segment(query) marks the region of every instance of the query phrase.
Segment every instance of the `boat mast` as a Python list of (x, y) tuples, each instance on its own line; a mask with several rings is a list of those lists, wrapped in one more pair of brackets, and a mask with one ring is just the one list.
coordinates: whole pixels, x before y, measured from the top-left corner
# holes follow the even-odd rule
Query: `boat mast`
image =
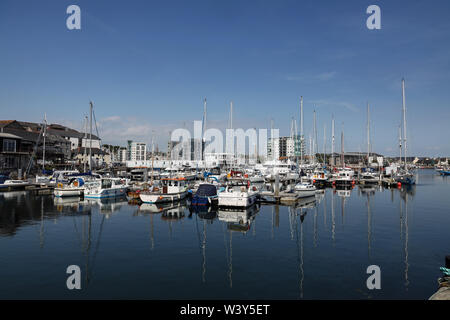
[(92, 118), (93, 108), (93, 104), (94, 103), (90, 102), (90, 136), (89, 159), (89, 170), (92, 171)]
[(370, 167), (369, 159), (370, 153), (370, 114), (369, 103), (367, 103), (367, 159), (368, 167)]
[[(229, 129), (233, 130), (233, 101), (231, 101), (230, 104), (230, 119), (229, 123), (230, 127)], [(232, 152), (232, 156), (231, 160), (233, 164), (234, 162), (234, 149), (235, 151), (234, 142), (234, 135), (233, 138), (233, 142), (232, 144), (233, 148)]]
[(84, 172), (86, 172), (86, 162), (87, 158), (86, 153), (86, 148), (87, 132), (88, 118), (89, 117), (85, 116), (84, 127), (84, 139), (85, 143), (84, 150), (84, 162), (83, 160), (84, 166)]
[(401, 166), (402, 163), (402, 135), (401, 126), (399, 126), (399, 160)]
[(406, 113), (405, 94), (405, 81), (403, 77), (402, 82), (402, 101), (403, 121), (403, 134), (404, 150), (405, 170), (407, 170), (407, 143), (406, 130), (407, 132), (406, 123)]
[(44, 114), (44, 118), (43, 125), (44, 128), (43, 133), (43, 172), (45, 169), (45, 152), (46, 138), (47, 122), (46, 118), (46, 114)]
[(325, 167), (326, 163), (326, 159), (325, 161), (326, 157), (325, 155), (326, 153), (326, 126), (324, 123), (324, 137), (323, 152), (323, 164)]
[(303, 128), (303, 98), (301, 95), (300, 102), (300, 153), (301, 159), (300, 164), (303, 164), (303, 147), (304, 143)]
[(152, 134), (152, 172), (151, 183), (153, 186), (154, 172), (154, 134)]
[(316, 155), (317, 147), (316, 149), (317, 141), (317, 136), (316, 119), (316, 112), (314, 109), (313, 116), (313, 154), (314, 164), (316, 161)]
[(204, 154), (205, 134), (206, 130), (207, 114), (207, 101), (205, 97), (204, 99), (204, 103), (203, 122), (202, 132), (201, 147), (201, 159), (204, 160)]
[(344, 124), (342, 124), (341, 139), (341, 162), (342, 168), (345, 168), (344, 157)]
[(332, 115), (332, 148), (331, 152), (332, 156), (332, 165), (335, 166), (334, 148), (335, 144), (335, 122), (334, 115)]

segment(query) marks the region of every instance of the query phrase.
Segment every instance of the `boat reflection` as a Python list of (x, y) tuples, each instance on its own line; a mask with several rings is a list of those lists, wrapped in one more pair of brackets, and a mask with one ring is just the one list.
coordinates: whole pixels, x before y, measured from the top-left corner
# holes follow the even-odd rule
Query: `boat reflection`
[(95, 208), (94, 207), (99, 209), (99, 213), (104, 214), (105, 214), (107, 219), (110, 218), (112, 213), (120, 211), (120, 210), (123, 206), (127, 206), (128, 204), (127, 198), (124, 195), (123, 197), (109, 198), (103, 198), (97, 199), (93, 198), (85, 199), (82, 202), (86, 205), (90, 206), (91, 208)]
[(223, 222), (227, 222), (227, 230), (241, 232), (245, 233), (250, 230), (250, 226), (255, 218), (256, 214), (260, 211), (260, 205), (256, 204), (248, 208), (238, 210), (238, 209), (227, 210), (219, 209), (217, 215), (218, 213), (218, 219)]
[(85, 201), (80, 200), (80, 197), (54, 197), (53, 202), (56, 209), (59, 213), (70, 215), (91, 214), (91, 205), (88, 203), (83, 202)]
[(190, 217), (195, 213), (200, 219), (204, 219), (211, 223), (217, 218), (217, 208), (210, 206), (200, 206), (196, 205), (194, 206), (190, 206), (189, 209), (189, 217)]

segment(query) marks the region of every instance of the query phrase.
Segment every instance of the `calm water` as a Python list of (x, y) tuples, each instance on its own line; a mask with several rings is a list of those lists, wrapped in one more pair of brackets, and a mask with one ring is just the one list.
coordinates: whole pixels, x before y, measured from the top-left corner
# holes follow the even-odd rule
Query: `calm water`
[[(245, 212), (194, 212), (185, 204), (159, 212), (157, 207), (129, 205), (126, 201), (105, 202), (69, 199), (59, 202), (51, 196), (32, 196), (24, 192), (0, 194), (0, 298), (63, 298), (220, 299), (426, 299), (434, 293), (445, 255), (450, 254), (450, 179), (436, 175), (433, 170), (423, 170), (419, 173), (418, 184), (410, 189), (363, 189), (356, 187), (350, 191), (335, 191), (328, 189), (316, 197), (316, 202), (302, 203), (296, 207), (264, 205)], [(67, 290), (66, 285), (66, 267), (74, 264), (80, 266), (82, 271), (82, 290)], [(381, 290), (371, 291), (366, 288), (366, 267), (374, 263), (381, 267)]]

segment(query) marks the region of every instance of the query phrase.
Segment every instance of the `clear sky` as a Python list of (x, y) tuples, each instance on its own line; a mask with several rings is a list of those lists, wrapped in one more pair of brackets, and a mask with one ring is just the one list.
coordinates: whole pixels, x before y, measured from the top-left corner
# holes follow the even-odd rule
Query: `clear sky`
[[(208, 127), (224, 128), (227, 124), (230, 100), (234, 101), (234, 127), (249, 128), (268, 128), (272, 117), (282, 135), (289, 135), (291, 117), (299, 118), (299, 97), (304, 96), (305, 136), (311, 133), (313, 109), (317, 111), (319, 145), (321, 149), (324, 124), (329, 136), (332, 113), (336, 119), (336, 137), (344, 124), (346, 151), (366, 151), (366, 103), (370, 102), (373, 151), (389, 155), (397, 155), (397, 138), (401, 115), (401, 78), (406, 78), (406, 98), (408, 126), (408, 148), (411, 155), (450, 156), (449, 126), (450, 122), (450, 2), (446, 0), (424, 1), (352, 1), (236, 1), (232, 0), (186, 1), (140, 1), (66, 0), (44, 1), (1, 0), (0, 6), (0, 118), (40, 122), (45, 112), (49, 121), (68, 125), (80, 129), (91, 99), (94, 103), (102, 142), (125, 145), (127, 138), (150, 142), (153, 130), (160, 149), (166, 149), (170, 130), (180, 127), (192, 127), (192, 120), (201, 120), (204, 96), (208, 101)], [(381, 7), (381, 30), (369, 30), (366, 26), (366, 7), (375, 3)], [(66, 9), (71, 3), (81, 7), (81, 30), (68, 30), (66, 26)]]

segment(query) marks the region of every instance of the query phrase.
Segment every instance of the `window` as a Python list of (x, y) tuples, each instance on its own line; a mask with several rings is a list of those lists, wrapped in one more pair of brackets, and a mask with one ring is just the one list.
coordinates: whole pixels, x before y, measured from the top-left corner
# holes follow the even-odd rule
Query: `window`
[(16, 152), (16, 142), (15, 140), (5, 139), (3, 141), (3, 152)]
[(14, 157), (5, 157), (4, 164), (3, 163), (4, 168), (15, 168), (16, 166), (16, 158)]

